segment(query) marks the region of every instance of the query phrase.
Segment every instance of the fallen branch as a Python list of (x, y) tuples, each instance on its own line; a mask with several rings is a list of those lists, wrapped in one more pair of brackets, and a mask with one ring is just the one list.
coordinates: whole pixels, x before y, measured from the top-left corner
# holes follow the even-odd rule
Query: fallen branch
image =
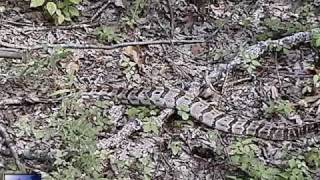
[(33, 27), (29, 27), (21, 29), (24, 31), (45, 31), (57, 29), (62, 30), (80, 29), (87, 28), (91, 28), (99, 26), (99, 23), (93, 23), (91, 24), (78, 24), (66, 26), (47, 26)]
[(100, 45), (82, 44), (54, 44), (38, 45), (31, 47), (27, 47), (25, 46), (12, 44), (1, 41), (0, 42), (0, 46), (17, 49), (35, 50), (47, 48), (58, 48), (79, 49), (101, 49), (108, 50), (126, 47), (129, 46), (141, 46), (145, 45), (166, 44), (173, 44), (177, 45), (181, 44), (185, 44), (206, 43), (210, 43), (210, 41), (202, 40), (159, 40), (157, 41), (151, 41), (131, 42), (127, 42), (108, 46), (104, 45)]
[(174, 15), (171, 1), (169, 0), (165, 0), (167, 1), (167, 5), (169, 9), (170, 15), (170, 23), (171, 28), (170, 31), (171, 29), (170, 34), (172, 39), (174, 36), (174, 21), (175, 23), (174, 19)]

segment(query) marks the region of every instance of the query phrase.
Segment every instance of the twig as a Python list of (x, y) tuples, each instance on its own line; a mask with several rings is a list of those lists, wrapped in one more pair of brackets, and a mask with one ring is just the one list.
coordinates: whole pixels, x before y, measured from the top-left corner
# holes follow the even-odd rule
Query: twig
[(175, 37), (174, 36), (174, 24), (175, 20), (174, 22), (174, 17), (172, 5), (170, 0), (166, 0), (167, 2), (168, 7), (170, 12), (170, 21), (171, 19), (170, 23), (171, 27), (171, 32), (170, 30), (171, 34), (171, 38)]
[(25, 31), (45, 31), (55, 29), (65, 30), (78, 29), (93, 27), (95, 27), (99, 26), (99, 23), (95, 23), (91, 24), (78, 24), (66, 26), (50, 26), (30, 27), (22, 29)]
[(21, 52), (17, 51), (12, 51), (5, 48), (0, 48), (0, 57), (3, 58), (15, 58), (22, 59), (23, 56)]
[(17, 26), (32, 26), (30, 27), (34, 26), (30, 23), (19, 22), (7, 20), (1, 20), (3, 24), (3, 22), (4, 22)]
[[(36, 50), (46, 48), (59, 48), (80, 49), (101, 49), (108, 50), (120, 48), (130, 46), (149, 45), (162, 44), (173, 44), (177, 45), (182, 44), (188, 44), (203, 43), (207, 42), (208, 43), (209, 42), (205, 40), (164, 40), (152, 41), (132, 42), (127, 42), (108, 46), (102, 45), (81, 44), (54, 44), (38, 45), (30, 47), (29, 47), (18, 45), (7, 43), (0, 40), (0, 46), (17, 49)], [(208, 41), (210, 42), (212, 42), (213, 41)]]
[(90, 20), (91, 20), (92, 23), (98, 16), (99, 16), (102, 11), (103, 11), (109, 6), (110, 2), (109, 0), (108, 2), (103, 5), (92, 17)]
[(12, 144), (13, 144), (9, 137), (9, 135), (7, 133), (5, 128), (1, 125), (0, 126), (0, 136), (3, 138), (6, 145), (9, 149), (11, 154), (12, 155), (14, 159), (16, 164), (20, 171), (25, 171), (25, 169), (22, 163), (20, 162), (19, 157), (14, 148)]
[(247, 81), (249, 81), (253, 78), (250, 77), (248, 78), (244, 78), (240, 79), (230, 82), (226, 83), (225, 87), (233, 86), (240, 83)]
[(1, 46), (14, 49), (30, 49), (24, 46), (17, 45), (4, 42), (0, 40), (0, 46)]

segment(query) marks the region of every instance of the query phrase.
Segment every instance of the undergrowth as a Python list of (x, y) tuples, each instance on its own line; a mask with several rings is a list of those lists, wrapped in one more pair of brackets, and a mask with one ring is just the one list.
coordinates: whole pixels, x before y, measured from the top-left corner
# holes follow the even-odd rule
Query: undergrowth
[(314, 174), (314, 170), (319, 167), (320, 160), (319, 156), (320, 152), (320, 149), (315, 148), (301, 155), (288, 155), (285, 160), (286, 164), (282, 167), (278, 167), (270, 165), (264, 163), (258, 159), (258, 155), (261, 150), (254, 143), (252, 138), (241, 140), (235, 143), (230, 147), (231, 151), (230, 152), (231, 164), (235, 165), (239, 170), (243, 172), (242, 175), (234, 172), (230, 173), (231, 175), (226, 176), (230, 179), (240, 180), (249, 179), (260, 179), (271, 180), (269, 179), (278, 180), (290, 180), (313, 179)]
[(61, 143), (55, 153), (55, 160), (53, 164), (55, 171), (49, 174), (56, 179), (76, 179), (80, 177), (84, 178), (95, 179), (102, 177), (104, 155), (105, 155), (103, 151), (99, 151), (97, 147), (97, 136), (99, 132), (108, 130), (112, 125), (111, 121), (103, 115), (103, 108), (107, 107), (101, 107), (102, 102), (89, 108), (80, 103), (78, 98), (76, 96), (73, 98), (64, 100), (58, 112), (52, 114), (49, 123), (49, 130), (51, 137), (59, 137)]

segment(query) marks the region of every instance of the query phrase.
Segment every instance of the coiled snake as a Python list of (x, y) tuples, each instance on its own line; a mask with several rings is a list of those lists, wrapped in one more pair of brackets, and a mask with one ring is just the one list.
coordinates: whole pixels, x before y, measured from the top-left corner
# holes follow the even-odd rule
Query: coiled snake
[(320, 126), (320, 122), (306, 123), (302, 125), (294, 125), (283, 127), (277, 126), (276, 124), (263, 120), (255, 120), (241, 119), (232, 115), (227, 114), (218, 110), (212, 105), (202, 99), (188, 95), (185, 91), (181, 90), (164, 87), (158, 87), (138, 88), (140, 87), (128, 88), (108, 86), (101, 91), (90, 92), (81, 94), (85, 97), (104, 99), (117, 98), (121, 103), (136, 105), (153, 105), (161, 107), (177, 109), (179, 107), (186, 107), (187, 110), (193, 118), (211, 128), (219, 130), (228, 133), (239, 135), (251, 136), (271, 140), (295, 140), (309, 133), (318, 131)]

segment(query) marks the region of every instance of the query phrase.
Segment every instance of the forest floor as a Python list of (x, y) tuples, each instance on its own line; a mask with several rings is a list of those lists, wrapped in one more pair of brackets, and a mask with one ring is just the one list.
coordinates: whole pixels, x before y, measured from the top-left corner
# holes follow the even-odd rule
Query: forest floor
[(7, 0), (0, 2), (0, 102), (0, 172), (38, 172), (46, 179), (267, 179), (320, 179), (319, 169), (320, 161), (319, 137), (313, 132), (295, 141), (271, 141), (258, 138), (235, 135), (211, 129), (196, 121), (187, 112), (154, 107), (132, 106), (108, 100), (82, 98), (79, 94), (88, 90), (111, 85), (130, 87), (166, 86), (184, 90), (214, 104), (219, 110), (258, 120), (265, 119), (273, 123), (283, 125), (300, 125), (310, 120), (320, 120), (320, 64), (319, 57), (320, 35), (306, 35), (305, 41), (292, 41), (292, 45), (269, 47), (260, 54), (258, 45), (256, 49), (256, 57), (243, 58), (238, 62), (234, 61), (250, 47), (255, 47), (261, 42), (274, 41), (293, 38), (298, 32), (311, 33), (319, 24), (320, 3), (316, 1), (286, 1), (274, 0), (242, 1), (220, 0), (215, 1), (171, 0), (162, 1), (152, 0), (84, 0), (76, 6), (81, 15), (71, 21), (56, 25), (42, 7), (30, 9), (30, 1)]

